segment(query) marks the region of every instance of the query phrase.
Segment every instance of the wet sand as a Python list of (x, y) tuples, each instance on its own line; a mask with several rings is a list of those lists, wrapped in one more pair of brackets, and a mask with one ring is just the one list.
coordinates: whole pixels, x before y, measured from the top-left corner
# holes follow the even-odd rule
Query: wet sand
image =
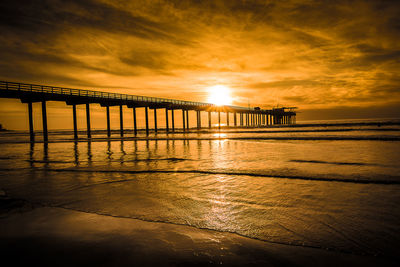
[(212, 266), (216, 265), (229, 266), (378, 266), (395, 266), (395, 260), (380, 257), (356, 255), (320, 249), (271, 243), (244, 237), (231, 233), (226, 233), (173, 224), (141, 221), (141, 220), (100, 215), (54, 207), (35, 206), (23, 200), (1, 199), (0, 228), (0, 255), (3, 262), (9, 262), (14, 266), (18, 264), (37, 264), (43, 266), (128, 266)]

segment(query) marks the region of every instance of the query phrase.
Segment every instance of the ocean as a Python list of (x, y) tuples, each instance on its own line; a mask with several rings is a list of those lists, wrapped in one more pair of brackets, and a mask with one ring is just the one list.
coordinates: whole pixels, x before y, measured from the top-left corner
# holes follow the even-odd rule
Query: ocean
[(161, 132), (146, 137), (143, 131), (134, 137), (132, 131), (126, 130), (124, 138), (120, 138), (117, 130), (108, 140), (104, 129), (94, 130), (90, 142), (81, 131), (79, 142), (74, 142), (72, 131), (50, 131), (48, 143), (43, 143), (38, 133), (36, 143), (29, 143), (29, 133), (21, 131), (0, 131), (0, 188), (4, 194), (17, 199), (23, 199), (33, 204), (117, 217), (172, 224), (232, 233), (254, 239), (293, 246), (307, 247), (360, 255), (370, 255), (394, 258), (399, 256), (400, 230), (400, 120), (389, 119), (385, 120), (356, 120), (299, 122), (295, 125), (260, 128), (232, 128), (170, 133)]

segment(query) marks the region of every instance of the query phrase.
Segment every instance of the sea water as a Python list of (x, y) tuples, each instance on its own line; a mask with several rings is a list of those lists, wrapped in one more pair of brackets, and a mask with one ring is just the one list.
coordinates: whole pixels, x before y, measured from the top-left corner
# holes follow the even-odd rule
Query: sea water
[(383, 121), (345, 121), (305, 123), (293, 126), (245, 129), (241, 128), (207, 130), (171, 133), (160, 132), (146, 137), (142, 132), (136, 137), (128, 130), (123, 139), (116, 133), (108, 140), (104, 130), (94, 131), (90, 141), (81, 133), (79, 142), (74, 142), (71, 131), (50, 131), (49, 143), (42, 143), (39, 135), (36, 143), (30, 143), (28, 133), (9, 131), (0, 133), (0, 189), (11, 197), (23, 199), (36, 204), (112, 216), (176, 224), (233, 233), (267, 242), (332, 250), (348, 253), (394, 257), (399, 253), (400, 193), (400, 120)]

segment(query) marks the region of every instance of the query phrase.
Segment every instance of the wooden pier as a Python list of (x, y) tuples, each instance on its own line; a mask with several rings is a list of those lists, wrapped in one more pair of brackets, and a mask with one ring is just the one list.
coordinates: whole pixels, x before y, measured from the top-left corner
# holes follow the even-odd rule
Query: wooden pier
[[(75, 89), (41, 85), (0, 81), (0, 98), (13, 98), (20, 99), (22, 103), (27, 103), (28, 107), (28, 112), (30, 136), (31, 141), (34, 141), (33, 115), (32, 102), (41, 102), (42, 111), (43, 139), (48, 142), (46, 101), (60, 101), (72, 106), (73, 110), (73, 118), (74, 138), (78, 140), (76, 105), (86, 105), (87, 137), (91, 139), (90, 104), (98, 104), (106, 109), (107, 131), (107, 136), (111, 137), (110, 116), (109, 106), (119, 106), (120, 124), (120, 136), (124, 137), (123, 114), (123, 108), (126, 107), (132, 109), (133, 115), (134, 135), (138, 134), (138, 127), (136, 117), (136, 108), (144, 108), (145, 112), (145, 126), (146, 134), (149, 135), (150, 131), (148, 109), (154, 110), (154, 128), (152, 129), (156, 134), (159, 130), (157, 120), (157, 110), (165, 109), (165, 132), (176, 132), (174, 110), (182, 110), (182, 130), (186, 131), (190, 129), (189, 122), (189, 111), (196, 111), (196, 125), (195, 129), (201, 130), (201, 112), (208, 112), (208, 128), (212, 129), (211, 112), (218, 112), (218, 128), (221, 129), (221, 112), (226, 114), (226, 127), (266, 127), (271, 125), (284, 124), (292, 124), (296, 123), (296, 113), (293, 108), (286, 108), (262, 109), (258, 107), (252, 108), (226, 105), (220, 106), (208, 103), (159, 98), (154, 97), (130, 95), (89, 90)], [(233, 126), (229, 122), (230, 113), (233, 113)], [(171, 129), (169, 126), (171, 121)]]

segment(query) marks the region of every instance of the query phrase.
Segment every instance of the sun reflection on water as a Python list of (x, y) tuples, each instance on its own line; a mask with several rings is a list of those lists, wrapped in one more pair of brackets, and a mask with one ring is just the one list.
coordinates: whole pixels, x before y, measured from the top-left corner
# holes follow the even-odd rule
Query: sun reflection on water
[(227, 137), (227, 134), (223, 133), (217, 133), (213, 134), (213, 136), (219, 138), (223, 138)]

